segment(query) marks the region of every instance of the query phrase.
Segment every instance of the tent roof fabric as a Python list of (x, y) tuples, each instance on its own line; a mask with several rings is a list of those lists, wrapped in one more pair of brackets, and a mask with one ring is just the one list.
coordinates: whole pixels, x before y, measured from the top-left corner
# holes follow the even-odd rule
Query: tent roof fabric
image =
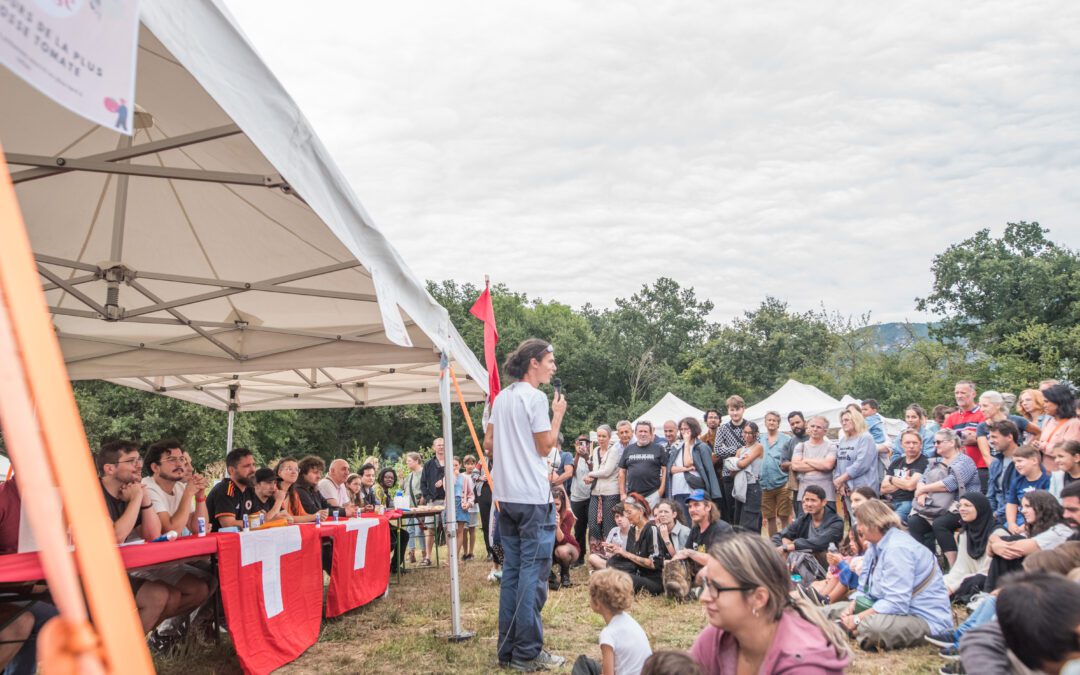
[[(363, 382), (367, 401), (397, 402), (386, 386), (426, 401), (424, 388), (435, 387), (440, 351), (451, 354), (469, 399), (483, 398), (487, 374), (435, 301), (369, 217), (299, 109), (216, 0), (142, 0), (137, 70), (137, 130), (133, 140), (91, 123), (55, 104), (5, 69), (0, 69), (0, 91), (4, 92), (0, 132), (71, 379), (107, 378), (159, 391), (161, 387), (127, 379), (200, 374), (214, 379), (246, 373), (244, 388), (268, 382), (304, 382), (305, 371), (327, 367), (359, 369), (314, 380)], [(312, 394), (292, 401), (328, 401)], [(278, 394), (293, 393), (284, 383)]]
[(840, 407), (840, 402), (816, 387), (788, 378), (787, 382), (765, 399), (747, 408), (744, 414), (745, 418), (754, 421), (762, 420), (769, 411), (778, 411), (784, 423), (787, 416), (790, 412), (797, 410), (801, 411), (808, 415), (824, 410)]
[(669, 391), (664, 397), (651, 408), (634, 420), (634, 425), (643, 420), (651, 422), (655, 430), (659, 430), (665, 421), (672, 420), (677, 422), (683, 418), (692, 417), (701, 421), (704, 415), (703, 411), (684, 401)]

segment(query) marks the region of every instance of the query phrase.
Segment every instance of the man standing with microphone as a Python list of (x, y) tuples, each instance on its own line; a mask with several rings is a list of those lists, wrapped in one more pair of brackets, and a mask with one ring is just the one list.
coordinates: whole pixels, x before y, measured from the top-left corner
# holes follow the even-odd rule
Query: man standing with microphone
[(544, 650), (541, 611), (547, 599), (547, 579), (555, 538), (556, 518), (545, 459), (557, 442), (566, 404), (557, 378), (549, 421), (547, 397), (537, 386), (551, 382), (556, 370), (552, 345), (543, 340), (532, 338), (521, 343), (504, 363), (505, 373), (517, 381), (501, 391), (493, 404), (484, 439), (484, 449), (494, 460), (492, 499), (499, 504), (498, 525), (504, 553), (503, 574), (500, 586), (498, 660), (501, 666), (524, 672), (560, 667), (566, 660)]

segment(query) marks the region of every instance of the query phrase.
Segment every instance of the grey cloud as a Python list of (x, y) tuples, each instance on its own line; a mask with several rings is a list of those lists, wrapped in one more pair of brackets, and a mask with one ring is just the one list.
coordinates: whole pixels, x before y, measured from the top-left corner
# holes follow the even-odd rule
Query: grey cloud
[(1079, 6), (1059, 1), (1024, 7), (1009, 2), (907, 3), (893, 7), (861, 2), (744, 4), (724, 3), (318, 3), (309, 14), (296, 14), (293, 2), (228, 3), (244, 30), (304, 109), (373, 217), (420, 277), (479, 281), (485, 273), (533, 296), (604, 307), (664, 274), (714, 300), (718, 320), (754, 307), (766, 294), (787, 299), (796, 310), (825, 305), (849, 314), (870, 311), (880, 320), (915, 318), (913, 298), (928, 291), (932, 255), (983, 226), (1000, 230), (1006, 220), (1040, 220), (1058, 241), (1080, 247), (1080, 228), (1076, 228), (1080, 85)]

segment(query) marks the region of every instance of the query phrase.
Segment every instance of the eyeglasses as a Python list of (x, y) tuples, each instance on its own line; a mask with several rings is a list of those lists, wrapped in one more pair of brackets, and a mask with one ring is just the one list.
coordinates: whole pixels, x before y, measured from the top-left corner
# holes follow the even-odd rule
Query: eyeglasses
[(955, 440), (951, 439), (947, 439), (943, 440), (936, 439), (932, 442), (935, 446), (947, 443), (951, 444), (955, 443)]
[(170, 456), (168, 457), (164, 457), (161, 459), (161, 463), (183, 463), (185, 460), (185, 458), (181, 456), (179, 457)]
[(136, 457), (128, 459), (118, 461), (114, 464), (142, 464), (144, 460), (140, 457)]
[(755, 586), (736, 586), (726, 587), (721, 585), (709, 577), (703, 575), (699, 578), (697, 586), (703, 596), (707, 590), (713, 597), (718, 597), (720, 593), (729, 592), (745, 592), (753, 590)]

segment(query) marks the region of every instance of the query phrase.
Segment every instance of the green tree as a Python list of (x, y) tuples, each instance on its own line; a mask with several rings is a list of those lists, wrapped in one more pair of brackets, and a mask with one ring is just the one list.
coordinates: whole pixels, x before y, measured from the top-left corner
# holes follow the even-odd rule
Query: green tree
[(791, 312), (786, 302), (768, 296), (758, 308), (724, 326), (700, 349), (687, 369), (692, 382), (712, 382), (717, 391), (725, 395), (740, 394), (750, 402), (767, 396), (797, 371), (819, 370), (831, 360), (840, 345), (840, 338), (825, 311)]

